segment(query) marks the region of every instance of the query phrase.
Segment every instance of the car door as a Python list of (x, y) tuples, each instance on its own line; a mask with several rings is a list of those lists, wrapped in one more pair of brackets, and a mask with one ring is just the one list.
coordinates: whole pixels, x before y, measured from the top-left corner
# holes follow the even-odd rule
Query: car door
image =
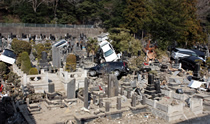
[(107, 71), (107, 63), (101, 63), (98, 68), (98, 73), (101, 74), (108, 72)]

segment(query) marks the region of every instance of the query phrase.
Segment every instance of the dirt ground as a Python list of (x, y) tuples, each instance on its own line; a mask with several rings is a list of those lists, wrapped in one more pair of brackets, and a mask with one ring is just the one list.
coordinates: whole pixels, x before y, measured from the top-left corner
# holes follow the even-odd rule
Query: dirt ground
[(150, 113), (146, 112), (145, 113), (133, 114), (129, 112), (125, 112), (127, 113), (123, 113), (122, 118), (110, 119), (109, 117), (105, 118), (98, 118), (88, 123), (89, 124), (167, 124), (167, 122), (162, 119), (159, 118), (154, 116)]

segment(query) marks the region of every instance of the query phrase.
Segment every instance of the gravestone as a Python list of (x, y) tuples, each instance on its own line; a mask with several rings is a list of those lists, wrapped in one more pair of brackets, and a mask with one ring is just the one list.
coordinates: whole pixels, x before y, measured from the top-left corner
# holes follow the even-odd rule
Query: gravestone
[(88, 80), (89, 79), (85, 78), (85, 82), (83, 95), (84, 99), (84, 106), (87, 110), (88, 108), (88, 103), (89, 105), (88, 100)]
[(48, 86), (48, 92), (51, 93), (55, 92), (55, 88), (54, 83), (49, 83)]
[(193, 71), (193, 75), (192, 79), (195, 80), (200, 80), (200, 64), (198, 63), (195, 64), (195, 69)]
[(117, 105), (116, 106), (117, 110), (120, 110), (121, 108), (121, 97), (119, 95), (117, 98)]
[(148, 77), (148, 84), (144, 93), (147, 94), (148, 97), (153, 99), (158, 96), (160, 96), (159, 92), (160, 94), (160, 84), (158, 84), (159, 82), (157, 84), (157, 80), (155, 84), (154, 79), (154, 75), (153, 74), (149, 74)]
[(71, 99), (75, 98), (75, 81), (76, 83), (75, 79), (71, 80), (67, 85), (67, 98), (69, 99)]
[(108, 81), (108, 93), (107, 91), (108, 95), (107, 93), (108, 97), (118, 96), (119, 90), (119, 84), (116, 76), (112, 74), (109, 74)]

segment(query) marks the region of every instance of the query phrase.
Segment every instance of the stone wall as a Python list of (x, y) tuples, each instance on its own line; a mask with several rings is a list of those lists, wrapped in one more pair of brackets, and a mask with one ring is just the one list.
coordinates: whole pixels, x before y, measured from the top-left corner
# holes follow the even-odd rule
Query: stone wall
[(87, 70), (78, 69), (78, 71), (76, 72), (68, 72), (63, 70), (63, 68), (59, 68), (58, 73), (58, 75), (61, 81), (64, 85), (65, 90), (67, 90), (67, 86), (68, 82), (69, 82), (74, 79), (76, 79), (76, 89), (83, 88), (84, 86), (84, 81), (87, 76)]
[(41, 34), (46, 36), (49, 37), (50, 35), (51, 34), (57, 37), (61, 37), (60, 36), (64, 37), (66, 35), (64, 34), (70, 33), (68, 34), (77, 37), (81, 34), (79, 33), (83, 33), (88, 37), (93, 37), (99, 35), (102, 31), (103, 33), (103, 29), (99, 28), (63, 28), (47, 27), (0, 27), (0, 33), (4, 36), (6, 37), (12, 33), (16, 35), (21, 36), (23, 32), (25, 34), (37, 35), (39, 36)]
[(151, 113), (155, 114), (154, 115), (159, 117), (169, 122), (181, 119), (183, 115), (183, 105), (184, 107), (183, 103), (179, 103), (178, 105), (171, 106), (173, 105), (166, 105), (158, 103), (158, 101), (149, 99), (145, 99), (147, 100), (145, 101), (148, 106), (149, 104), (149, 106)]

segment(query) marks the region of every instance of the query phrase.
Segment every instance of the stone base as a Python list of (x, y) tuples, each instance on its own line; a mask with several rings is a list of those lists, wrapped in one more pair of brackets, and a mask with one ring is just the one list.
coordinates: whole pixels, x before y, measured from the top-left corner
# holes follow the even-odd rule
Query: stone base
[(183, 117), (183, 113), (179, 112), (175, 113), (173, 113), (169, 115), (166, 113), (160, 110), (156, 109), (152, 107), (149, 107), (151, 111), (152, 114), (161, 118), (167, 121), (168, 122), (169, 122), (181, 119)]

